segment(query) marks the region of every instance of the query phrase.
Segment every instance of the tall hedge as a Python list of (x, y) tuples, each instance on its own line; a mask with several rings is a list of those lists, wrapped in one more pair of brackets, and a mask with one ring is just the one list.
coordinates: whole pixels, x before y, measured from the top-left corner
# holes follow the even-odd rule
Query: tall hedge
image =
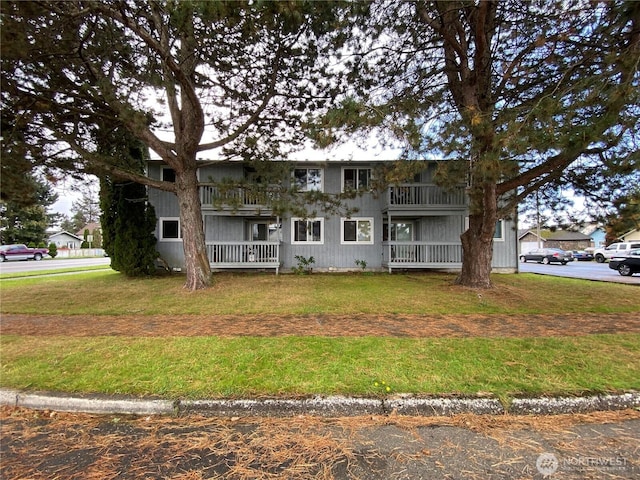
[[(102, 214), (101, 221), (104, 249), (111, 259), (111, 268), (132, 277), (150, 275), (156, 272), (155, 262), (157, 258), (155, 230), (156, 222), (155, 210), (147, 201), (146, 187), (133, 182), (120, 180), (110, 176), (101, 179), (101, 188), (100, 197)], [(129, 161), (141, 171), (143, 167), (144, 151), (141, 146), (131, 146), (129, 150)]]

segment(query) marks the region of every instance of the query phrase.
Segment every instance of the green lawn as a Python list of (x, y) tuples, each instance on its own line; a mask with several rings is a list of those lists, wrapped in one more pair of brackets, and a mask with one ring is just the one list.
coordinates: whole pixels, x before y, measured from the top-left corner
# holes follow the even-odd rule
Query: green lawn
[[(1, 386), (21, 389), (113, 393), (189, 398), (331, 394), (374, 396), (386, 394), (379, 384), (384, 380), (393, 393), (437, 394), (442, 393), (478, 394), (491, 393), (507, 400), (515, 395), (570, 394), (640, 390), (640, 334), (621, 334), (554, 338), (476, 338), (450, 339), (288, 337), (266, 338), (175, 337), (169, 338), (101, 337), (1, 336)], [(69, 276), (0, 281), (2, 313), (81, 314), (272, 314), (419, 313), (428, 314), (617, 313), (640, 312), (640, 300), (637, 287), (531, 275), (502, 275), (494, 277), (496, 289), (479, 293), (452, 285), (452, 274), (367, 275), (362, 274), (295, 276), (225, 274), (218, 276), (215, 288), (190, 294), (182, 289), (183, 278), (176, 276), (153, 279), (129, 280), (114, 272), (96, 272)]]
[(520, 339), (426, 339), (298, 337), (252, 338), (181, 337), (177, 338), (118, 338), (2, 337), (2, 384), (6, 387), (74, 392), (95, 392), (194, 398), (325, 394), (376, 395), (385, 393), (374, 384), (383, 381), (395, 392), (423, 394), (451, 393), (474, 394), (487, 391), (504, 399), (516, 394), (567, 394), (585, 392), (606, 392), (640, 388), (640, 335), (599, 335), (587, 337)]
[[(494, 276), (495, 289), (481, 292), (453, 285), (454, 274), (327, 274), (310, 276), (261, 274), (223, 274), (218, 276), (214, 288), (190, 293), (182, 288), (184, 277), (178, 275), (159, 278), (130, 279), (110, 270), (59, 277), (13, 279), (0, 281), (1, 300), (0, 311), (4, 313), (80, 314), (138, 314), (142, 315), (165, 314), (299, 314), (322, 313), (326, 314), (379, 313), (457, 314), (580, 313), (611, 313), (640, 311), (640, 300), (637, 286), (524, 274)], [(34, 291), (38, 292), (34, 302)]]
[(14, 279), (32, 277), (37, 277), (45, 275), (61, 275), (79, 272), (101, 270), (110, 270), (110, 265), (100, 265), (98, 266), (82, 266), (63, 268), (58, 268), (47, 270), (40, 270), (21, 272), (0, 273), (0, 280)]

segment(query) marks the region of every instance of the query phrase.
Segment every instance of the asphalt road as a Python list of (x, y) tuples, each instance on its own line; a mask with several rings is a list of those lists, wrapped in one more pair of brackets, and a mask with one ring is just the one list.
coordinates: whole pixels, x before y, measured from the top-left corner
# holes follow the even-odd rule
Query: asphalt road
[(286, 418), (244, 417), (85, 415), (1, 407), (0, 412), (3, 440), (0, 444), (0, 477), (5, 478), (131, 479), (146, 478), (196, 479), (211, 478), (228, 480), (241, 478), (299, 480), (320, 478), (338, 480), (426, 480), (459, 479), (471, 480), (552, 479), (573, 480), (638, 479), (640, 474), (640, 419), (636, 410), (575, 415), (540, 416), (474, 415), (427, 417), (409, 417), (400, 415), (323, 418), (311, 416), (295, 416)]
[(555, 263), (546, 265), (540, 264), (534, 262), (520, 263), (519, 268), (520, 272), (532, 273), (556, 276), (568, 277), (592, 280), (640, 285), (640, 274), (636, 274), (630, 277), (623, 277), (617, 271), (610, 269), (608, 263), (598, 263), (594, 261), (584, 262), (575, 261), (563, 266), (563, 265)]
[(0, 262), (0, 273), (32, 272), (42, 270), (50, 270), (70, 268), (75, 268), (79, 266), (86, 267), (104, 265), (110, 265), (110, 258), (102, 257), (93, 257), (89, 258), (72, 258), (46, 259), (39, 261), (14, 261)]

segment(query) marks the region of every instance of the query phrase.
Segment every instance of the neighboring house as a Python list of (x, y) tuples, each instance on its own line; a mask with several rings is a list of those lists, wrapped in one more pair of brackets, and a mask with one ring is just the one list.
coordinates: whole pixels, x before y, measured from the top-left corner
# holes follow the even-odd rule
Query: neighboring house
[[(299, 266), (296, 256), (314, 259), (313, 270), (324, 271), (354, 270), (365, 261), (367, 269), (386, 270), (415, 268), (460, 269), (462, 264), (462, 250), (460, 236), (468, 225), (467, 199), (464, 184), (449, 191), (437, 186), (432, 181), (436, 163), (425, 163), (425, 169), (413, 182), (390, 187), (382, 193), (375, 194), (370, 191), (374, 167), (382, 162), (349, 162), (330, 161), (321, 163), (305, 162), (296, 164), (291, 181), (301, 190), (316, 190), (337, 194), (349, 188), (365, 189), (366, 193), (346, 202), (359, 210), (350, 218), (335, 216), (319, 216), (315, 218), (280, 218), (239, 189), (234, 195), (240, 207), (213, 206), (218, 193), (216, 187), (204, 179), (242, 178), (246, 175), (242, 162), (209, 163), (199, 170), (200, 192), (207, 250), (212, 269), (239, 268), (260, 268), (289, 269)], [(149, 201), (154, 206), (158, 220), (157, 234), (157, 251), (172, 268), (184, 268), (178, 201), (172, 193), (149, 188)], [(497, 225), (494, 243), (493, 263), (494, 271), (517, 271), (516, 232), (512, 221), (500, 220)], [(156, 161), (149, 161), (148, 172), (151, 178), (173, 181), (175, 177), (172, 169)]]
[(565, 250), (583, 250), (591, 246), (591, 237), (580, 232), (572, 231), (557, 230), (555, 231), (547, 232), (545, 236), (546, 241), (545, 243), (545, 247), (550, 248), (559, 248)]
[(47, 244), (55, 244), (57, 248), (79, 249), (84, 239), (68, 232), (64, 231), (50, 235), (47, 241)]
[(540, 231), (539, 243), (537, 232), (534, 228), (529, 230), (519, 230), (518, 237), (519, 241), (520, 253), (526, 253), (537, 248), (559, 248), (565, 250), (583, 250), (588, 247), (592, 246), (592, 239), (590, 236), (580, 232), (557, 230), (553, 231), (546, 229)]
[(536, 229), (519, 229), (518, 232), (518, 243), (519, 253), (527, 253), (532, 250), (539, 248), (544, 248), (546, 239), (542, 236), (542, 231), (539, 237)]
[(604, 247), (606, 244), (606, 231), (602, 228), (596, 225), (591, 225), (580, 231), (587, 235), (591, 238), (592, 242), (592, 247), (597, 248)]
[(621, 241), (627, 242), (634, 241), (640, 241), (640, 229), (635, 229), (626, 233), (620, 237)]
[(86, 240), (89, 244), (90, 248), (100, 248), (102, 245), (101, 224), (97, 222), (93, 222), (86, 225), (75, 234), (78, 236), (84, 241), (85, 237), (85, 232), (89, 232), (87, 234)]

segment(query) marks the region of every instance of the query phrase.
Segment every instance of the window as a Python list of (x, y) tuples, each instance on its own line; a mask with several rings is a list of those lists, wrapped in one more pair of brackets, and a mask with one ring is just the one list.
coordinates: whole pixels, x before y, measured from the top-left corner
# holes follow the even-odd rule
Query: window
[(371, 168), (343, 168), (343, 191), (354, 190), (369, 190), (371, 187)]
[(316, 168), (294, 168), (294, 179), (295, 185), (298, 191), (322, 191), (322, 169)]
[[(390, 227), (386, 222), (383, 226), (383, 241), (413, 241), (414, 239), (413, 235), (414, 227), (413, 223), (391, 223)], [(388, 236), (390, 231), (390, 237)]]
[(251, 241), (268, 241), (268, 223), (252, 223), (251, 226)]
[(179, 218), (160, 218), (160, 240), (181, 240), (181, 231)]
[(281, 236), (282, 232), (280, 223), (271, 223), (263, 221), (252, 221), (248, 223), (248, 228), (246, 238), (248, 241), (259, 242), (265, 241), (276, 242), (282, 241)]
[(292, 218), (292, 244), (322, 244), (324, 241), (324, 218), (309, 219), (307, 220)]
[(341, 243), (346, 244), (373, 244), (373, 218), (356, 218), (348, 219), (342, 218), (341, 239)]
[(170, 182), (175, 184), (176, 178), (175, 170), (171, 168), (167, 167), (162, 167), (162, 181)]
[(498, 220), (496, 223), (493, 238), (495, 240), (501, 241), (504, 240), (504, 224), (503, 220)]

